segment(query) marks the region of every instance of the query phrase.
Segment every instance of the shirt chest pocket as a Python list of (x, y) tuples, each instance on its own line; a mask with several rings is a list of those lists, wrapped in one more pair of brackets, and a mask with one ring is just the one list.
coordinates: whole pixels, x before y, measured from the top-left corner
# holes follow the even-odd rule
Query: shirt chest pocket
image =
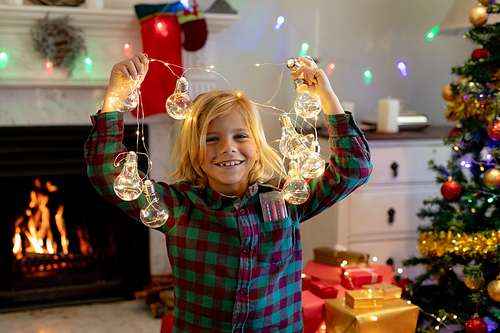
[(295, 240), (294, 233), (294, 227), (290, 219), (286, 219), (272, 222), (265, 222), (259, 223), (259, 240), (258, 259), (260, 262), (278, 264), (289, 259), (293, 252)]

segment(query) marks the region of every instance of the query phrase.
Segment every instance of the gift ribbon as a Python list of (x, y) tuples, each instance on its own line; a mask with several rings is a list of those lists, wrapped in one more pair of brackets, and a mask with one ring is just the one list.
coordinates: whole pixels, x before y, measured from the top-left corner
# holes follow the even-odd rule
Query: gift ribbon
[[(372, 279), (371, 283), (377, 283), (378, 274), (372, 269), (364, 268), (361, 267), (357, 268), (350, 268), (346, 269), (344, 275), (345, 276), (347, 277), (352, 288), (354, 289), (355, 287), (350, 277), (350, 273), (353, 272), (360, 272), (362, 271), (370, 273), (372, 277)], [(349, 274), (345, 274), (345, 273), (347, 273)]]

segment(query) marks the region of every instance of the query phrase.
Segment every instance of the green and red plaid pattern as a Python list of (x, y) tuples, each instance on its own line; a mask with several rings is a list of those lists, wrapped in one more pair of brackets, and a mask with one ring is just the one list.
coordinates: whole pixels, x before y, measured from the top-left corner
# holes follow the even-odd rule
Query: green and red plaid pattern
[[(168, 254), (174, 277), (175, 307), (174, 332), (302, 332), (301, 297), (302, 250), (299, 224), (332, 206), (367, 181), (372, 169), (368, 144), (350, 114), (327, 116), (332, 154), (323, 176), (309, 181), (311, 196), (304, 204), (296, 206), (285, 203), (289, 218), (272, 222), (264, 222), (259, 194), (271, 191), (279, 191), (285, 180), (279, 179), (250, 185), (243, 198), (225, 196), (208, 188), (199, 191), (186, 182), (181, 182), (170, 185), (160, 181), (155, 184), (157, 191), (168, 207), (169, 220), (159, 230), (165, 233)], [(120, 207), (138, 221), (143, 197), (131, 202), (122, 202), (113, 192), (113, 181), (121, 170), (113, 165), (116, 156), (126, 150), (122, 144), (123, 132), (123, 114), (116, 112), (109, 112), (93, 116), (93, 127), (86, 145), (85, 154), (88, 165), (88, 174), (92, 183), (101, 196)]]

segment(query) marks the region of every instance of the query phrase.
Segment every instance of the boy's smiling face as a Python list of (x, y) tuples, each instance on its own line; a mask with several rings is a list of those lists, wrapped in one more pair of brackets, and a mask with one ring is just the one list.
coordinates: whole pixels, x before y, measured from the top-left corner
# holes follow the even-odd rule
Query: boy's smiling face
[(202, 170), (206, 173), (209, 187), (225, 195), (235, 195), (241, 198), (248, 187), (249, 172), (258, 158), (258, 151), (250, 130), (240, 112), (233, 110), (224, 116), (213, 119), (208, 126), (206, 140), (206, 153), (205, 158), (201, 166)]

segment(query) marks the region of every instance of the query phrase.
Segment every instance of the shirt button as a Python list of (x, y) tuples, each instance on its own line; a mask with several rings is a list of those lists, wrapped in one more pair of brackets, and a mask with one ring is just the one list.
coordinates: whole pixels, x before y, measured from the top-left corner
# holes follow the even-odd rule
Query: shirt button
[(240, 208), (239, 210), (239, 214), (242, 215), (244, 215), (246, 212), (244, 208)]
[(242, 249), (242, 252), (245, 254), (249, 254), (250, 253), (250, 249), (246, 247)]
[(244, 297), (247, 296), (247, 291), (244, 289), (240, 289), (239, 292), (240, 295)]

